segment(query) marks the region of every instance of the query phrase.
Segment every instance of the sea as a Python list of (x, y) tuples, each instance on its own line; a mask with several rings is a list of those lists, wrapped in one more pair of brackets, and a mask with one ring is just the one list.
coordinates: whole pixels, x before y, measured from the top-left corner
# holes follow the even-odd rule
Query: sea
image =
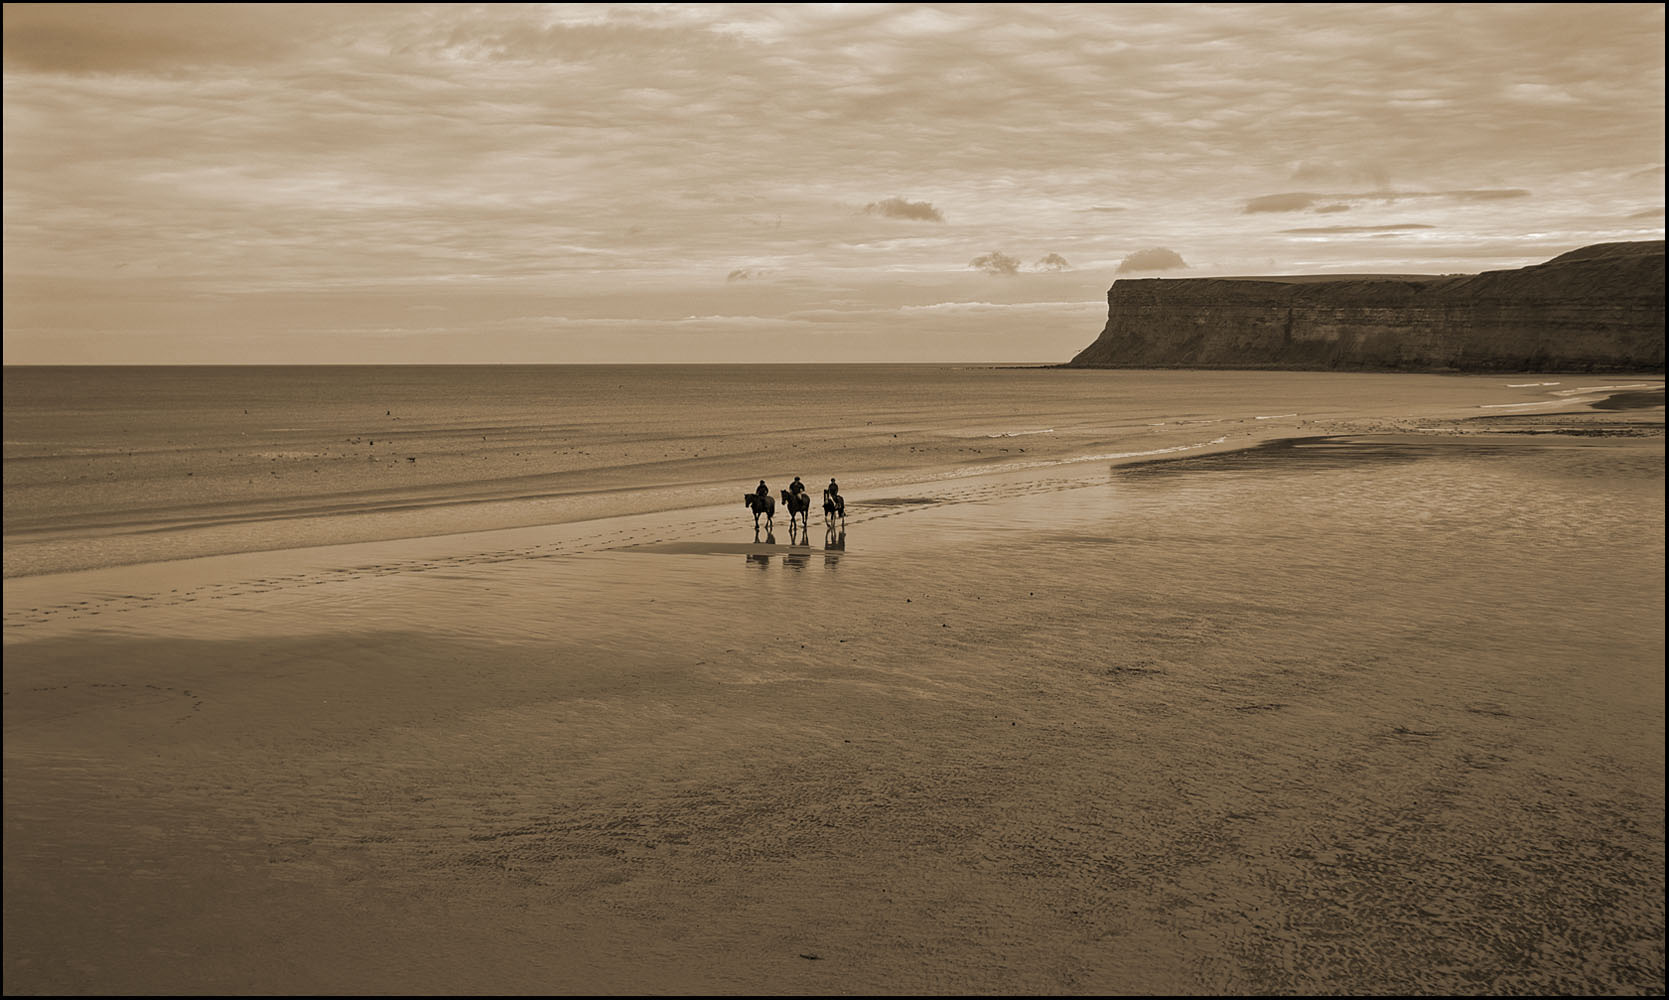
[(4, 371), (4, 572), (7, 577), (234, 552), (435, 535), (739, 503), (763, 479), (775, 497), (798, 476), (816, 498), (831, 479), (856, 507), (897, 486), (1056, 466), (1084, 467), (1225, 446), (1347, 422), (1365, 428), (1444, 416), (1534, 411), (1606, 380), (1443, 375), (1062, 370), (1047, 368), (933, 365), (735, 365), (485, 366), (7, 367)]

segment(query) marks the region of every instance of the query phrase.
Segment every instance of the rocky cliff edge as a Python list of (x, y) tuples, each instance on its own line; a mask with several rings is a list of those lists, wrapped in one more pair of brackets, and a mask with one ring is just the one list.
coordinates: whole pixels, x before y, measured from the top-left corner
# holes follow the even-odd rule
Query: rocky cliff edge
[(1526, 268), (1455, 276), (1377, 276), (1163, 279), (1119, 280), (1108, 290), (1109, 320), (1097, 340), (1071, 360), (1069, 367), (1461, 371), (1663, 371), (1665, 334), (1665, 243), (1651, 241), (1596, 244)]

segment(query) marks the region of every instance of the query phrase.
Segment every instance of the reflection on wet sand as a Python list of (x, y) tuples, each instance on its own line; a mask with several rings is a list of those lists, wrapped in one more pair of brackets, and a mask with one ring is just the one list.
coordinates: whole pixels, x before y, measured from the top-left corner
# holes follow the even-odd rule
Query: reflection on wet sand
[(831, 522), (827, 527), (824, 544), (824, 558), (825, 566), (832, 567), (837, 563), (846, 546), (844, 524), (837, 526)]
[[(760, 569), (766, 569), (770, 566), (771, 557), (769, 553), (763, 552), (749, 552), (745, 557), (749, 565), (755, 566)], [(768, 527), (762, 544), (775, 546), (776, 542), (774, 531)], [(756, 526), (754, 540), (756, 545), (761, 544), (761, 541), (758, 528)]]

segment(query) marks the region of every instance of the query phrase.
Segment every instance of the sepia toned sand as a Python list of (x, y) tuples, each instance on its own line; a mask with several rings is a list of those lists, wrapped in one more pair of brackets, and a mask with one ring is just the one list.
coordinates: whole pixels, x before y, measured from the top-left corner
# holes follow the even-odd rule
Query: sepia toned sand
[(1154, 462), (1011, 471), (854, 497), (846, 525), (754, 534), (739, 505), (399, 541), (283, 550), (10, 579), (5, 592), (5, 988), (7, 993), (1662, 993), (1664, 986), (1663, 410), (1658, 404), (1468, 421), (1339, 421), (1259, 446)]

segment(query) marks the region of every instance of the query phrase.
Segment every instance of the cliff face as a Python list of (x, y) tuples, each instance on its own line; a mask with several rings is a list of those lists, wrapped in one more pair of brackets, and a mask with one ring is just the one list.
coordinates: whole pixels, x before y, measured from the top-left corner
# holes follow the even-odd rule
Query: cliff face
[(1664, 242), (1596, 244), (1524, 269), (1445, 277), (1137, 279), (1116, 281), (1108, 293), (1109, 319), (1097, 340), (1071, 360), (1070, 366), (1449, 371), (1660, 371), (1664, 370), (1665, 278)]

